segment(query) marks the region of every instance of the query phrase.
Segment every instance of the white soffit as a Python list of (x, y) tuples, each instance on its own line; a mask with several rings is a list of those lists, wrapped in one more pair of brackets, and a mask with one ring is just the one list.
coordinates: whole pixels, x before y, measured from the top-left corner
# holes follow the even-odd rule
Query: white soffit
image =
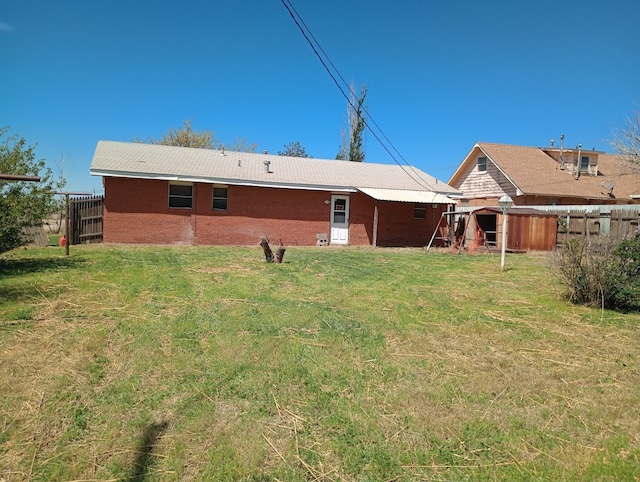
[(384, 201), (405, 202), (431, 204), (457, 204), (454, 200), (447, 196), (433, 192), (425, 191), (402, 190), (370, 188), (358, 188), (358, 190), (377, 200)]

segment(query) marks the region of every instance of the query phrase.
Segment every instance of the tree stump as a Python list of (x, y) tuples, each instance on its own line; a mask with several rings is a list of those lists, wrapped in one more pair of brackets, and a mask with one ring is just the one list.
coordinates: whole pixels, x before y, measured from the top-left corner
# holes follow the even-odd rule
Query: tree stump
[(274, 260), (274, 256), (272, 251), (266, 238), (262, 238), (260, 244), (263, 249), (266, 260), (266, 262), (273, 262)]
[(266, 238), (262, 238), (260, 244), (263, 249), (266, 261), (267, 262), (283, 263), (282, 262), (286, 248), (281, 244), (278, 248), (275, 254), (272, 251)]
[(282, 263), (282, 262), (286, 249), (284, 246), (280, 246), (277, 250), (275, 255), (274, 262), (277, 263)]

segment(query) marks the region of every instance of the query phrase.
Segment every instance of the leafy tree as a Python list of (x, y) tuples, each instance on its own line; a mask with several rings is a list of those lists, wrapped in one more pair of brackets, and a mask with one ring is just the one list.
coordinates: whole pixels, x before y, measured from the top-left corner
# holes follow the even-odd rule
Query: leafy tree
[(612, 143), (616, 150), (621, 154), (627, 157), (634, 170), (640, 171), (640, 110), (636, 110), (633, 116), (626, 119), (626, 127), (618, 131)]
[(305, 148), (301, 145), (299, 141), (290, 142), (284, 146), (284, 151), (278, 151), (278, 155), (285, 156), (294, 157), (307, 158), (311, 157), (306, 152)]
[(368, 89), (366, 85), (361, 85), (360, 94), (356, 99), (355, 87), (352, 85), (350, 89), (350, 99), (347, 107), (349, 131), (348, 136), (348, 148), (346, 137), (343, 133), (342, 144), (335, 159), (341, 159), (356, 162), (364, 162), (365, 158), (365, 154), (363, 146), (363, 134), (366, 126), (363, 111), (365, 108), (365, 102)]
[(40, 176), (40, 182), (33, 182), (6, 180), (0, 180), (0, 253), (4, 252), (29, 243), (32, 237), (25, 233), (25, 228), (41, 226), (44, 219), (55, 211), (58, 204), (54, 196), (56, 191), (64, 187), (64, 179), (53, 180), (51, 169), (45, 167), (45, 160), (36, 160), (34, 146), (27, 146), (25, 139), (16, 135), (9, 135), (9, 127), (2, 127), (0, 131), (0, 138), (4, 138), (0, 144), (0, 173), (7, 174), (29, 176)]

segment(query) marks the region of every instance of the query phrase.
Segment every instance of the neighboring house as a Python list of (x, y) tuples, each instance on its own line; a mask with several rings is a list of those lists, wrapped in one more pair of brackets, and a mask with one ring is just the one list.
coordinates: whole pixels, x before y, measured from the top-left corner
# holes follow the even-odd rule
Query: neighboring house
[(632, 170), (625, 156), (607, 154), (603, 152), (578, 148), (570, 149), (555, 147), (542, 148), (488, 143), (477, 143), (471, 150), (447, 183), (462, 192), (460, 206), (497, 206), (499, 198), (505, 194), (510, 195), (516, 206), (549, 205), (611, 204), (625, 204), (640, 203), (640, 172)]
[(104, 241), (128, 243), (227, 245), (255, 245), (263, 236), (275, 244), (315, 245), (324, 238), (331, 244), (344, 244), (386, 246), (423, 246), (427, 244), (443, 212), (456, 202), (447, 196), (460, 194), (457, 190), (413, 167), (281, 156), (264, 154), (105, 141), (99, 141), (91, 164), (91, 175), (102, 176), (105, 192), (104, 219)]
[[(607, 154), (599, 151), (558, 147), (541, 148), (489, 143), (476, 143), (447, 183), (463, 192), (456, 213), (446, 216), (448, 232), (460, 231), (459, 226), (464, 226), (464, 232), (455, 237), (456, 243), (471, 247), (478, 244), (501, 247), (503, 214), (496, 207), (500, 198), (506, 194), (512, 198), (514, 206), (509, 213), (509, 227), (507, 231), (507, 249), (520, 250), (552, 250), (557, 241), (557, 219), (562, 205), (570, 210), (576, 207), (590, 205), (600, 206), (600, 211), (607, 211), (603, 205), (625, 205), (640, 203), (640, 173), (631, 168), (630, 164), (624, 156)], [(609, 218), (605, 215), (600, 226), (606, 228)], [(548, 211), (553, 206), (559, 206)]]

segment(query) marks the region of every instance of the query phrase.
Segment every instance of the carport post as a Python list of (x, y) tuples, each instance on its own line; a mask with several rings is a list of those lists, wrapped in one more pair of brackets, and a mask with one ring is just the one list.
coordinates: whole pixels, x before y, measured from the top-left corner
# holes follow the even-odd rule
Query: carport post
[(374, 211), (373, 228), (373, 247), (377, 247), (377, 242), (378, 220), (378, 201), (376, 198), (375, 203)]

